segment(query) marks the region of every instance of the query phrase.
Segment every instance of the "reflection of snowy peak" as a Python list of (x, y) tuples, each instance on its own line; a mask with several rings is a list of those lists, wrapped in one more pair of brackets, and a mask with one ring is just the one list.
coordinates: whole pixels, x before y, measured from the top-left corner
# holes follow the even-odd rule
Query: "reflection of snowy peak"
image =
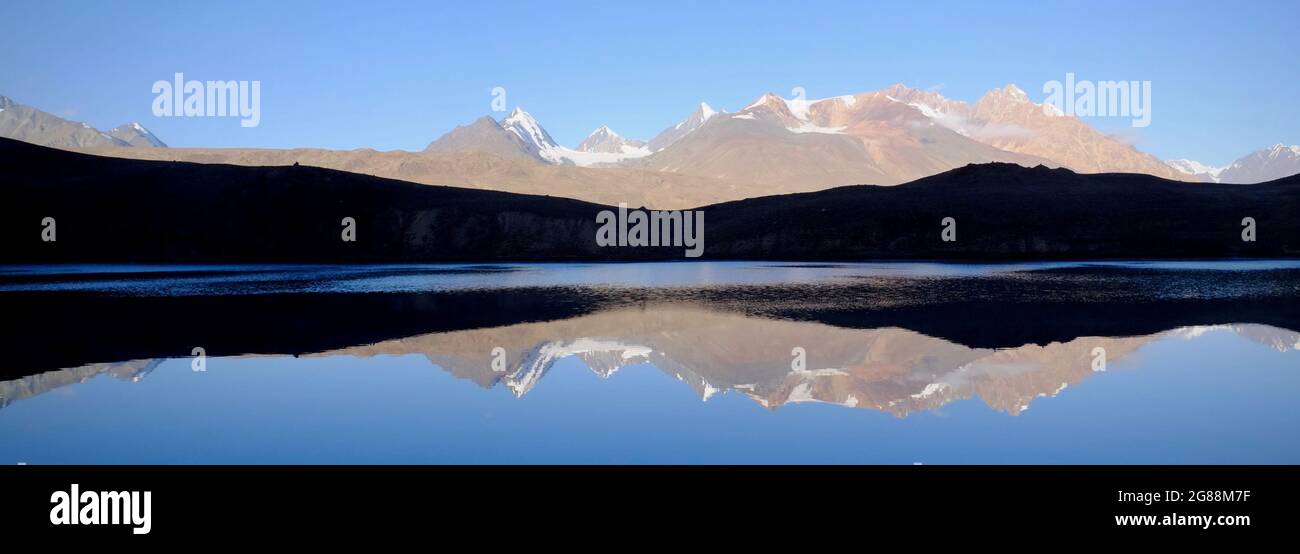
[[(1149, 335), (1126, 337), (1081, 337), (1067, 341), (1002, 348), (976, 348), (900, 328), (853, 329), (812, 322), (769, 319), (687, 306), (653, 306), (611, 309), (566, 319), (421, 335), (317, 354), (321, 356), (364, 356), (419, 354), (456, 376), (468, 379), (486, 388), (501, 385), (520, 397), (532, 390), (561, 358), (576, 357), (601, 378), (609, 378), (626, 366), (647, 364), (684, 383), (705, 400), (732, 390), (772, 410), (788, 404), (815, 402), (882, 411), (902, 417), (912, 413), (938, 409), (954, 401), (976, 397), (994, 409), (1014, 415), (1024, 412), (1035, 399), (1055, 396), (1094, 376), (1094, 348), (1103, 347), (1113, 370), (1120, 371), (1129, 365), (1121, 362), (1153, 341), (1193, 340), (1207, 333), (1227, 332), (1283, 352), (1300, 351), (1300, 332), (1257, 324), (1184, 327)], [(806, 350), (805, 363), (798, 368), (792, 361), (792, 344)], [(505, 371), (492, 369), (498, 347), (505, 351)]]
[(559, 341), (545, 343), (525, 353), (518, 367), (505, 378), (505, 384), (516, 396), (521, 397), (532, 389), (557, 361), (568, 356), (578, 356), (598, 375), (607, 378), (623, 367), (645, 362), (651, 353), (650, 349), (644, 346), (628, 345), (615, 341), (587, 338), (579, 338), (569, 342)]
[(0, 381), (0, 409), (15, 401), (26, 399), (68, 385), (84, 382), (98, 375), (105, 374), (134, 383), (139, 382), (152, 372), (165, 360), (161, 359), (147, 359), (113, 363), (94, 364), (75, 368), (47, 372), (9, 381)]
[(1300, 350), (1300, 333), (1284, 329), (1258, 324), (1226, 324), (1222, 325), (1198, 326), (1186, 327), (1169, 332), (1170, 335), (1188, 339), (1196, 338), (1214, 331), (1230, 331), (1239, 336), (1281, 352)]
[(623, 138), (607, 126), (603, 126), (593, 131), (578, 147), (576, 151), (590, 153), (602, 153), (611, 154), (630, 153), (645, 146), (645, 141)]

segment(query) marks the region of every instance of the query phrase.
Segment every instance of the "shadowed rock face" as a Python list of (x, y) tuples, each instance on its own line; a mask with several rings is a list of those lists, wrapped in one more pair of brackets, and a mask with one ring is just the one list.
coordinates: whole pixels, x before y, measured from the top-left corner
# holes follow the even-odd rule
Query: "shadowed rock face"
[[(418, 335), (357, 347), (326, 351), (311, 356), (346, 356), (357, 357), (422, 355), (439, 368), (488, 388), (501, 385), (520, 398), (538, 386), (558, 360), (575, 356), (600, 377), (608, 378), (627, 366), (649, 364), (690, 386), (705, 401), (724, 391), (743, 395), (770, 409), (797, 402), (820, 402), (887, 412), (902, 417), (914, 412), (937, 409), (955, 400), (978, 397), (994, 409), (1016, 416), (1038, 398), (1051, 397), (1091, 376), (1097, 347), (1104, 349), (1108, 365), (1120, 362), (1155, 339), (1193, 337), (1218, 327), (1285, 352), (1300, 347), (1300, 333), (1262, 325), (1229, 325), (1213, 327), (1185, 327), (1137, 337), (1080, 337), (1070, 341), (999, 349), (973, 348), (900, 328), (848, 329), (817, 323), (767, 319), (677, 305), (609, 310), (562, 320)], [(162, 360), (144, 360), (53, 371), (0, 383), (0, 406), (105, 373), (133, 381), (141, 379)], [(491, 363), (496, 347), (505, 350), (504, 371), (494, 370)], [(795, 360), (796, 347), (805, 355), (801, 364)]]

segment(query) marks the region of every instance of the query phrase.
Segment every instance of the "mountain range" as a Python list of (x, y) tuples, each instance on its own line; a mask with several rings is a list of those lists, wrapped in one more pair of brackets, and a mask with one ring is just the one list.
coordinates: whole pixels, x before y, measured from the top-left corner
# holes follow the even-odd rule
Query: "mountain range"
[(7, 97), (0, 95), (0, 137), (11, 138), (41, 145), (68, 149), (110, 147), (147, 147), (166, 148), (165, 144), (139, 123), (129, 123), (114, 128), (106, 132), (96, 129), (85, 123), (71, 121), (43, 111), (18, 103)]
[(559, 145), (538, 120), (519, 106), (499, 120), (486, 116), (447, 132), (419, 152), (359, 150), (211, 148), (163, 149), (166, 145), (137, 122), (103, 132), (0, 97), (0, 136), (56, 147), (119, 157), (244, 165), (312, 165), (416, 182), (566, 197), (600, 203), (678, 209), (775, 194), (815, 191), (846, 184), (899, 184), (973, 163), (1006, 162), (1027, 166), (1064, 167), (1080, 173), (1139, 173), (1188, 182), (1258, 183), (1300, 173), (1300, 146), (1279, 145), (1247, 155), (1220, 169), (1190, 160), (1162, 161), (1096, 129), (1079, 119), (1059, 113), (1052, 105), (1034, 102), (1014, 84), (990, 91), (973, 104), (949, 99), (935, 92), (895, 85), (883, 90), (821, 99), (784, 98), (768, 92), (735, 113), (720, 111), (702, 102), (693, 112), (648, 140), (625, 138), (606, 125), (597, 128), (574, 149)]
[(1271, 147), (1254, 152), (1222, 167), (1213, 167), (1190, 160), (1176, 160), (1168, 162), (1175, 169), (1196, 177), (1205, 182), (1215, 182), (1243, 184), (1263, 182), (1300, 173), (1300, 146), (1288, 146), (1279, 143)]

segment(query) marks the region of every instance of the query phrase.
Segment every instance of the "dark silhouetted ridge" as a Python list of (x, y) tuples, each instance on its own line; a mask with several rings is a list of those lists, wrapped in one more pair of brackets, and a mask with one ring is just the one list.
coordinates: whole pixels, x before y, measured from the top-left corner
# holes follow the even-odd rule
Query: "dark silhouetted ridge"
[[(522, 260), (620, 260), (683, 259), (683, 248), (614, 248), (595, 245), (596, 213), (609, 207), (569, 199), (425, 185), (306, 166), (249, 167), (95, 157), (0, 139), (0, 262), (76, 263), (81, 262), (404, 262)], [(848, 186), (816, 192), (755, 198), (705, 207), (705, 259), (880, 259), (1013, 260), (1038, 259), (1294, 257), (1300, 254), (1300, 176), (1249, 186), (1176, 182), (1138, 174), (1078, 174), (1068, 170), (995, 163), (966, 166), (899, 186)], [(56, 217), (58, 241), (41, 242), (42, 218)], [(356, 219), (357, 242), (341, 241), (341, 220), (347, 216)], [(1256, 241), (1241, 241), (1243, 217), (1256, 221)], [(941, 240), (945, 217), (956, 221), (956, 241)]]

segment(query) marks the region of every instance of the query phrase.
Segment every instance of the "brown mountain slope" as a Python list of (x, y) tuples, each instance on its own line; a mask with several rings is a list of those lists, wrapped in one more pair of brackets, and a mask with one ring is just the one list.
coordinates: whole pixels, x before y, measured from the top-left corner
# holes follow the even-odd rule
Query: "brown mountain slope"
[(1078, 118), (1054, 113), (1013, 85), (987, 93), (975, 106), (931, 92), (895, 85), (884, 90), (817, 100), (785, 99), (769, 92), (736, 114), (721, 114), (652, 156), (636, 163), (641, 167), (712, 177), (786, 183), (792, 191), (809, 191), (847, 183), (898, 184), (972, 163), (1007, 162), (1028, 166), (1066, 167), (1084, 173), (1128, 172), (1148, 174), (1176, 180), (1192, 180), (1156, 158), (1110, 136), (1102, 134)]
[(542, 161), (539, 157), (528, 151), (527, 147), (518, 136), (503, 129), (495, 119), (484, 116), (467, 125), (457, 127), (431, 143), (426, 147), (425, 152), (484, 152), (509, 160), (529, 160)]
[(1058, 165), (1044, 158), (1000, 150), (932, 122), (921, 110), (880, 92), (813, 101), (787, 100), (769, 93), (736, 114), (718, 114), (696, 130), (638, 164), (643, 168), (695, 175), (760, 182), (784, 183), (790, 192), (806, 192), (849, 183), (896, 184), (973, 163), (999, 161), (1027, 165)]
[(340, 151), (317, 149), (215, 149), (193, 148), (149, 149), (100, 148), (80, 150), (97, 155), (150, 160), (167, 160), (251, 166), (282, 166), (300, 164), (428, 184), (438, 184), (480, 189), (573, 198), (608, 205), (626, 203), (634, 208), (643, 206), (664, 209), (685, 209), (724, 201), (784, 193), (789, 191), (779, 183), (763, 183), (711, 178), (629, 168), (590, 168), (554, 165), (523, 158), (506, 159), (484, 152), (421, 152), (360, 150)]
[(1034, 103), (1021, 91), (1012, 84), (1003, 89), (990, 91), (975, 104), (969, 113), (974, 120), (1007, 128), (1025, 129), (1026, 133), (989, 134), (979, 140), (1001, 149), (1050, 159), (1078, 172), (1091, 173), (1141, 173), (1176, 180), (1195, 180), (1169, 166), (1154, 156), (1139, 151), (1132, 146), (1099, 132), (1076, 117), (1059, 114), (1049, 106)]

